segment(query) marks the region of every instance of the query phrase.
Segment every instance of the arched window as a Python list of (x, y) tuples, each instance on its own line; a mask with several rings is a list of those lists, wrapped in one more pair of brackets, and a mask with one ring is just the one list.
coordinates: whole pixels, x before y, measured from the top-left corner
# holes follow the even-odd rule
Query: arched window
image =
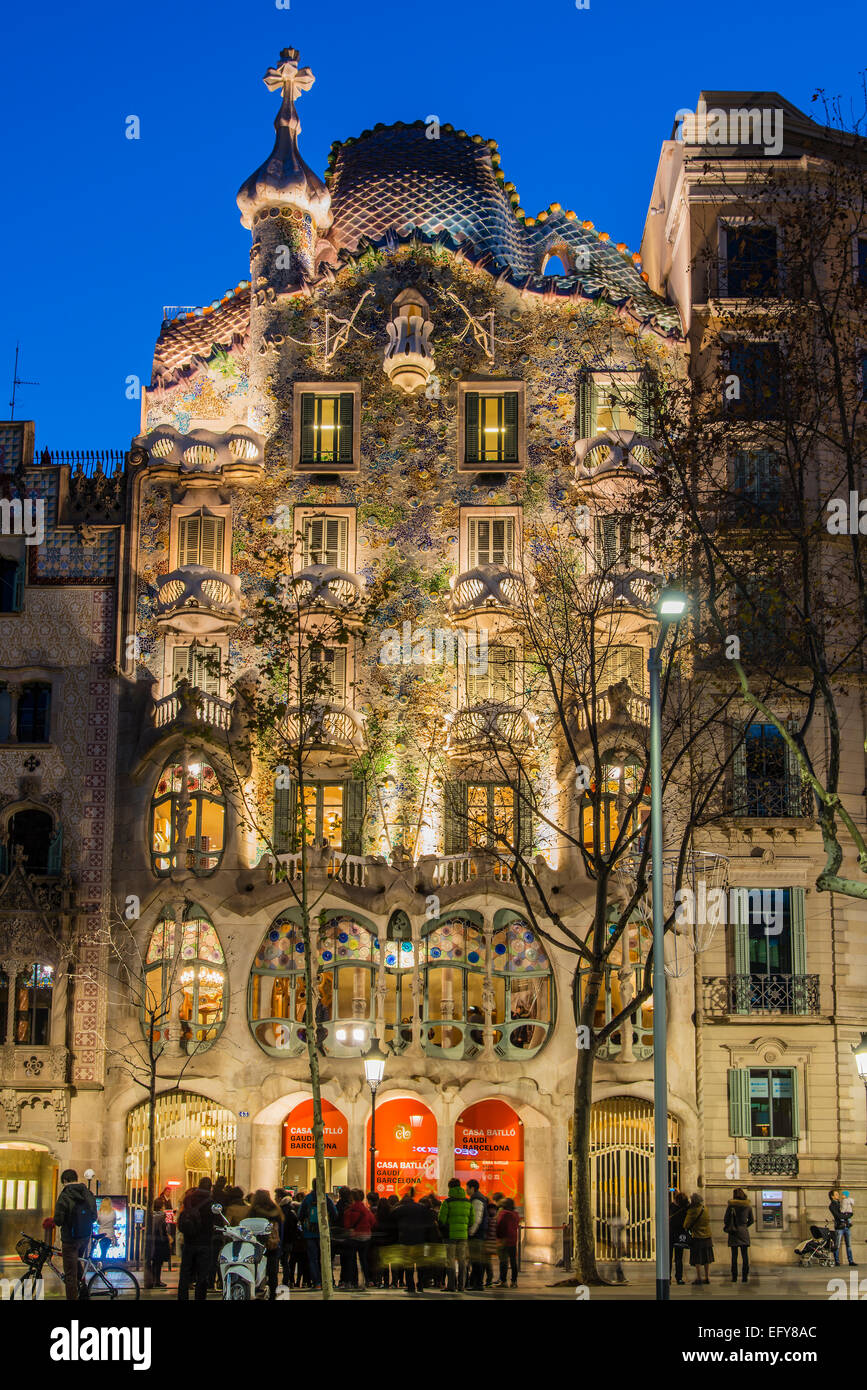
[(397, 1053), (412, 1042), (413, 1007), (412, 994), (412, 975), (415, 956), (409, 919), (403, 911), (394, 912), (387, 926), (385, 941), (375, 941), (378, 961), (380, 950), (384, 951), (385, 979), (385, 995), (384, 1004), (385, 1022), (384, 1037)]
[(567, 273), (560, 255), (550, 255), (545, 258), (543, 265), (543, 274), (550, 276), (562, 276)]
[(52, 815), (48, 812), (35, 808), (25, 808), (14, 813), (9, 819), (7, 831), (6, 862), (10, 871), (16, 862), (16, 850), (19, 846), (23, 852), (23, 866), (31, 874), (44, 875), (60, 873), (61, 830), (55, 831)]
[(33, 1046), (49, 1045), (51, 1030), (51, 1014), (55, 979), (53, 965), (36, 962), (28, 965), (16, 976), (10, 1001), (10, 981), (5, 971), (0, 972), (0, 1037), (7, 1038), (9, 1008), (13, 1010), (12, 1039), (14, 1044)]
[(552, 972), (543, 946), (527, 923), (520, 919), (515, 919), (494, 934), (492, 946), (492, 969), (494, 985), (494, 1021), (501, 1025), (496, 1042), (496, 1051), (504, 1057), (525, 1058), (539, 1051), (550, 1033), (553, 1019)]
[[(225, 829), (225, 797), (214, 769), (202, 760), (166, 764), (155, 790), (152, 804), (151, 827), (151, 859), (154, 872), (161, 876), (169, 875), (174, 869), (187, 867), (200, 876), (211, 874), (218, 866), (223, 853)], [(180, 836), (184, 834), (186, 857), (181, 851)]]
[(171, 917), (165, 917), (153, 928), (145, 960), (145, 987), (142, 1006), (142, 1022), (146, 1037), (152, 1027), (155, 1041), (167, 1040), (173, 1030), (178, 1031), (186, 1052), (202, 1052), (219, 1037), (227, 1018), (228, 984), (224, 953), (215, 929), (200, 907), (193, 905), (182, 923), (180, 954), (176, 953), (179, 927)]
[(591, 784), (592, 796), (586, 793), (581, 799), (581, 831), (584, 847), (592, 854), (594, 846), (594, 819), (598, 817), (600, 850), (603, 855), (609, 855), (625, 818), (629, 820), (629, 831), (636, 837), (625, 845), (625, 853), (636, 853), (640, 851), (645, 828), (649, 829), (650, 797), (649, 785), (642, 785), (643, 769), (637, 761), (613, 761), (609, 753), (603, 765), (601, 787), (597, 796), (595, 785)]
[[(335, 915), (318, 931), (314, 972), (319, 981), (316, 1008), (317, 1044), (326, 1055), (337, 1057), (359, 1056), (367, 1051), (372, 1034), (376, 962), (373, 935), (350, 918)], [(278, 918), (265, 936), (252, 966), (248, 1000), (248, 1019), (258, 1045), (272, 1055), (298, 1055), (306, 1044), (305, 1020), (306, 1002), (302, 929), (285, 916)]]
[[(597, 1000), (593, 1023), (594, 1030), (599, 1030), (623, 1009), (642, 984), (644, 965), (652, 948), (652, 932), (646, 923), (638, 921), (628, 923), (622, 934), (613, 959), (605, 964), (603, 985)], [(651, 997), (638, 1007), (630, 1019), (631, 1039), (627, 1052), (634, 1060), (645, 1060), (653, 1055), (653, 1002)], [(623, 1054), (625, 1029), (621, 1026), (597, 1050), (598, 1058), (609, 1059)], [(582, 1001), (588, 971), (584, 968), (579, 972), (577, 1001)]]

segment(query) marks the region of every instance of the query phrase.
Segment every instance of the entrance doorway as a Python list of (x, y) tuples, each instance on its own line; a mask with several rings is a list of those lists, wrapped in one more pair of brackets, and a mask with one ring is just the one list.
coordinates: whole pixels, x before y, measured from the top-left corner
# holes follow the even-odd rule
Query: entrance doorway
[[(315, 1164), (313, 1130), (313, 1100), (301, 1101), (287, 1116), (282, 1128), (281, 1186), (309, 1192), (315, 1176)], [(335, 1106), (323, 1098), (322, 1105), (324, 1136), (326, 1190), (330, 1192), (346, 1184), (348, 1163), (348, 1126), (345, 1117)]]
[[(651, 1102), (632, 1097), (616, 1097), (593, 1103), (591, 1114), (590, 1160), (597, 1259), (613, 1260), (617, 1253), (609, 1222), (625, 1209), (628, 1214), (624, 1258), (631, 1260), (649, 1260), (655, 1258), (654, 1215), (655, 1188), (653, 1166), (654, 1155), (653, 1106)], [(680, 1149), (678, 1120), (668, 1115), (668, 1160), (669, 1188), (679, 1187)]]
[(0, 1144), (0, 1256), (12, 1255), (22, 1230), (41, 1238), (42, 1219), (53, 1214), (57, 1190), (58, 1166), (45, 1145), (9, 1141)]

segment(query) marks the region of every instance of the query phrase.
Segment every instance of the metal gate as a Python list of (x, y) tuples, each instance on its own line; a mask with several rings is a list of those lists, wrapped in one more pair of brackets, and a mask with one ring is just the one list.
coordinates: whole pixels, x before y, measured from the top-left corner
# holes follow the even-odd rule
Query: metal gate
[[(610, 1221), (619, 1217), (624, 1210), (627, 1215), (624, 1259), (649, 1260), (655, 1257), (654, 1222), (654, 1144), (652, 1103), (634, 1097), (615, 1097), (593, 1104), (591, 1115), (590, 1161), (597, 1258), (613, 1261), (617, 1253)], [(679, 1187), (680, 1151), (678, 1121), (668, 1115), (668, 1153), (669, 1187)]]

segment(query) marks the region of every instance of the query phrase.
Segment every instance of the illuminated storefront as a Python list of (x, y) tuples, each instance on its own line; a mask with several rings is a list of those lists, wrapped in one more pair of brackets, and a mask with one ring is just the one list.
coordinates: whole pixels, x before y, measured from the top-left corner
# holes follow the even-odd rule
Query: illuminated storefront
[(513, 1199), (517, 1207), (522, 1207), (524, 1199), (524, 1130), (522, 1122), (513, 1108), (501, 1100), (491, 1099), (478, 1102), (465, 1109), (456, 1122), (454, 1134), (455, 1153), (454, 1162), (455, 1175), (465, 1184), (472, 1179), (477, 1180), (483, 1192), (488, 1195), (498, 1192)]
[[(283, 1121), (282, 1134), (281, 1186), (308, 1191), (315, 1176), (315, 1156), (313, 1130), (313, 1098), (300, 1102)], [(347, 1183), (348, 1125), (342, 1113), (324, 1097), (322, 1101), (326, 1186), (329, 1191)]]
[[(401, 1197), (412, 1187), (416, 1188), (416, 1198), (439, 1190), (439, 1171), (437, 1141), (437, 1123), (434, 1115), (424, 1104), (414, 1098), (396, 1098), (378, 1103), (376, 1109), (376, 1191), (386, 1197), (393, 1193)], [(368, 1117), (366, 1129), (366, 1148), (370, 1143), (370, 1121)]]

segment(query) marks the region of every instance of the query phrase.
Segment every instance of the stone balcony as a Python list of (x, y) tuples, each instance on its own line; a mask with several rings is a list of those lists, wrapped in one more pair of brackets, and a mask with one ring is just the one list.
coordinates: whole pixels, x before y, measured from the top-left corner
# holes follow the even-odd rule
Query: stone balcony
[(300, 612), (304, 614), (332, 616), (339, 617), (342, 622), (351, 624), (353, 617), (359, 614), (362, 604), (364, 589), (361, 579), (353, 573), (326, 564), (314, 564), (306, 567), (288, 580)]
[(224, 631), (238, 623), (241, 616), (241, 582), (238, 576), (216, 571), (200, 565), (181, 566), (157, 581), (158, 595), (155, 607), (155, 618), (159, 625), (187, 634), (202, 635)]
[(153, 702), (152, 725), (161, 734), (204, 726), (209, 729), (227, 732), (231, 726), (235, 702), (222, 699), (199, 688), (190, 686), (188, 682), (180, 681), (176, 690), (159, 700)]
[(446, 716), (447, 735), (445, 752), (452, 754), (492, 748), (526, 750), (534, 745), (536, 736), (535, 717), (524, 709), (496, 701), (486, 701), (461, 709)]
[(174, 480), (189, 488), (214, 486), (222, 480), (231, 485), (253, 485), (264, 477), (264, 437), (245, 426), (234, 426), (222, 434), (201, 428), (184, 435), (172, 426), (163, 425), (135, 439), (129, 457), (132, 467), (147, 465), (149, 474), (156, 480)]
[(481, 614), (494, 614), (519, 615), (527, 599), (528, 592), (524, 578), (518, 572), (503, 564), (480, 565), (463, 572), (451, 581), (451, 596), (447, 607), (454, 620), (471, 619)]
[(602, 691), (598, 691), (594, 700), (589, 703), (589, 710), (582, 704), (575, 704), (574, 709), (575, 726), (582, 733), (586, 732), (591, 722), (597, 730), (632, 729), (648, 730), (649, 726), (649, 699), (632, 691), (627, 680), (622, 680)]
[(661, 586), (660, 577), (648, 571), (623, 566), (622, 570), (617, 568), (610, 570), (601, 577), (594, 576), (598, 584), (599, 606), (604, 609), (625, 608), (645, 613), (655, 612)]

